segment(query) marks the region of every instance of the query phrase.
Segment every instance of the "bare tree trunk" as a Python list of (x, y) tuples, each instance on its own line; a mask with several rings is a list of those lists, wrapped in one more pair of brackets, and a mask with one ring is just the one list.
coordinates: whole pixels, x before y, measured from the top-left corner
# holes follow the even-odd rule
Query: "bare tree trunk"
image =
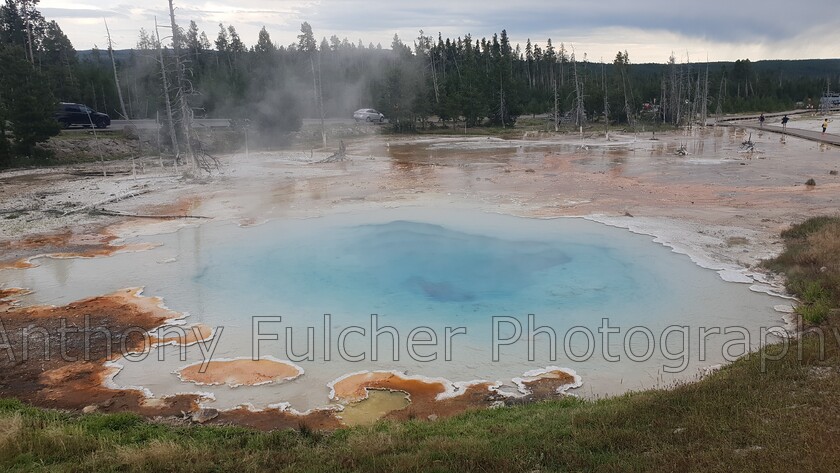
[(166, 74), (164, 59), (160, 43), (160, 39), (157, 22), (155, 17), (155, 30), (157, 38), (157, 50), (159, 57), (164, 93), (168, 125), (175, 161), (176, 173), (177, 171), (177, 164), (180, 154), (180, 148), (177, 139), (169, 91), (169, 85)]
[(659, 114), (663, 125), (666, 120), (666, 117), (669, 112), (668, 110), (669, 106), (666, 100), (668, 99), (667, 92), (667, 86), (664, 78), (662, 78), (660, 88), (661, 88), (660, 107)]
[(103, 101), (103, 110), (107, 110), (107, 107), (106, 96), (104, 92), (104, 85), (101, 85), (101, 86), (100, 90)]
[(184, 83), (183, 72), (181, 69), (180, 54), (180, 42), (178, 29), (175, 20), (173, 0), (168, 0), (169, 6), (172, 34), (173, 48), (175, 60), (177, 83), (177, 94), (179, 99), (181, 111), (181, 119), (180, 123), (184, 135), (185, 143), (185, 147), (189, 164), (189, 168), (191, 172), (195, 172), (197, 168), (196, 158), (193, 152), (191, 144), (191, 112), (187, 103)]
[(439, 87), (437, 77), (436, 65), (433, 57), (430, 50), (430, 60), (432, 72), (433, 84), (434, 91), (436, 104), (439, 104), (440, 101), (439, 96)]
[(672, 93), (672, 99), (675, 100), (675, 124), (679, 126), (682, 121), (684, 109), (683, 104), (683, 78), (684, 70), (682, 66), (679, 66), (678, 72), (675, 76), (674, 89), (674, 93)]
[(120, 103), (120, 109), (122, 117), (127, 120), (130, 119), (126, 111), (125, 103), (123, 97), (117, 72), (114, 55), (110, 33), (107, 23), (104, 19), (108, 41), (108, 50), (112, 64), (113, 71), (116, 89)]
[(22, 14), (26, 19), (26, 29), (28, 41), (28, 51), (29, 59), (32, 65), (34, 65), (34, 57), (32, 45), (33, 41), (32, 39), (31, 22), (28, 14), (27, 7), (30, 0), (23, 0), (22, 4), (23, 10)]
[(559, 132), (559, 100), (557, 83), (557, 79), (558, 78), (554, 77), (554, 82), (553, 86), (554, 90), (554, 126), (555, 132)]
[(722, 116), (722, 102), (724, 97), (725, 91), (725, 78), (722, 78), (721, 80), (719, 92), (717, 99), (716, 110), (715, 109), (716, 119), (716, 124), (718, 119)]
[(622, 66), (621, 76), (622, 80), (622, 85), (624, 96), (624, 104), (625, 112), (627, 119), (628, 123), (632, 128), (634, 125), (633, 111), (628, 99), (627, 84), (625, 71)]
[(505, 119), (505, 113), (504, 92), (502, 78), (502, 74), (500, 70), (500, 109), (499, 111), (503, 128), (504, 129), (506, 128)]
[(605, 70), (605, 66), (602, 62), (602, 81), (604, 96), (604, 108), (605, 130), (605, 139), (609, 141), (609, 105), (608, 100), (606, 80)]
[(692, 116), (691, 118), (693, 122), (697, 122), (696, 118), (698, 114), (701, 114), (698, 107), (703, 105), (698, 103), (701, 97), (701, 78), (698, 70), (698, 75), (696, 83), (696, 87), (694, 99), (692, 109)]
[(321, 54), (319, 50), (318, 55), (318, 94), (319, 112), (321, 125), (322, 141), (323, 148), (327, 148), (327, 138), (325, 124), (325, 114), (323, 102), (323, 85), (321, 71), (322, 71), (321, 64)]
[(703, 92), (702, 111), (702, 122), (705, 127), (708, 116), (708, 103), (709, 81), (709, 68), (708, 57), (707, 59), (705, 75)]
[(322, 144), (323, 148), (326, 148), (326, 135), (322, 104), (319, 91), (319, 84), (320, 68), (316, 73), (314, 56), (315, 52), (311, 52), (310, 55), (310, 61), (313, 79), (313, 88), (316, 110), (321, 119), (321, 126)]
[(160, 139), (160, 127), (159, 112), (156, 112), (156, 116), (155, 120), (157, 132), (156, 131), (157, 148), (161, 170), (163, 170), (164, 166), (162, 156), (161, 144)]
[(432, 83), (435, 96), (435, 103), (439, 105), (439, 88), (437, 74), (437, 68), (432, 49), (432, 36), (425, 36), (423, 29), (419, 30), (420, 36), (418, 37), (419, 45), (422, 50), (423, 54), (428, 54), (432, 77)]
[(576, 98), (576, 125), (582, 127), (585, 120), (585, 113), (580, 81), (577, 71), (576, 60), (574, 52), (572, 54), (571, 60), (573, 68)]

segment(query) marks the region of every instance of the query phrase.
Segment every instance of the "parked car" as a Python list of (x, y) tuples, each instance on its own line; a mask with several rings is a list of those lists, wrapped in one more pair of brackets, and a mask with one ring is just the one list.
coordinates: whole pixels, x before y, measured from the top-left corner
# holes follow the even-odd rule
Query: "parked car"
[(75, 125), (79, 125), (85, 127), (95, 126), (97, 128), (106, 128), (112, 123), (108, 114), (98, 112), (83, 104), (69, 103), (60, 103), (54, 117), (65, 128)]
[(373, 109), (361, 109), (354, 112), (354, 118), (357, 122), (361, 121), (372, 122), (377, 122), (381, 123), (385, 121), (385, 116), (381, 113)]

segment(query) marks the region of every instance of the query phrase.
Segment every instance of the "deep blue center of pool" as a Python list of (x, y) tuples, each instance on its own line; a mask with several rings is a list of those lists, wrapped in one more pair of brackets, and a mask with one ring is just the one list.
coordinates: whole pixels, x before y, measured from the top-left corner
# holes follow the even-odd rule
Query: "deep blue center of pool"
[[(194, 279), (196, 284), (212, 291), (213, 297), (236, 302), (237, 312), (246, 306), (252, 315), (282, 315), (305, 319), (327, 313), (360, 317), (374, 313), (409, 321), (418, 317), (443, 321), (453, 316), (488, 317), (495, 315), (523, 316), (532, 313), (575, 318), (573, 313), (600, 311), (604, 313), (623, 311), (628, 303), (652, 303), (657, 300), (656, 289), (669, 284), (649, 252), (664, 254), (667, 250), (642, 240), (644, 250), (636, 251), (635, 245), (610, 240), (609, 234), (620, 231), (592, 232), (606, 228), (593, 223), (575, 220), (532, 222), (530, 228), (500, 231), (500, 235), (487, 234), (485, 229), (456, 229), (444, 224), (399, 220), (380, 223), (342, 224), (322, 227), (303, 220), (290, 227), (266, 226), (247, 230), (248, 237), (212, 246), (203, 255), (204, 261)], [(514, 217), (491, 216), (502, 226), (518, 222)]]

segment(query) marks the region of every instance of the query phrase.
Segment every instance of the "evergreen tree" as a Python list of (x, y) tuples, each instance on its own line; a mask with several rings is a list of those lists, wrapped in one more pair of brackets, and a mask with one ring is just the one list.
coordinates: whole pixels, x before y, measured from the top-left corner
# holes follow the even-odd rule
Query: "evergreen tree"
[(219, 23), (220, 30), (216, 39), (215, 42), (216, 51), (221, 53), (229, 51), (229, 46), (230, 42), (227, 31), (222, 23)]
[(230, 25), (228, 28), (230, 39), (228, 50), (236, 55), (239, 54), (244, 53), (246, 50), (244, 43), (241, 40), (234, 26)]
[(270, 36), (265, 27), (263, 26), (258, 35), (258, 39), (256, 44), (254, 47), (254, 51), (261, 54), (268, 54), (276, 52), (276, 48), (271, 41)]
[(185, 37), (186, 49), (196, 61), (204, 48), (199, 37), (199, 32), (196, 22), (191, 20)]
[(53, 97), (47, 82), (32, 64), (25, 59), (25, 51), (19, 46), (0, 45), (0, 88), (2, 92), (3, 112), (10, 123), (9, 129), (12, 135), (12, 151), (21, 156), (34, 157), (36, 144), (42, 142), (59, 133), (59, 124), (54, 118), (57, 104)]
[[(5, 5), (0, 6), (0, 43), (10, 45), (18, 46), (26, 50), (28, 44), (26, 23), (27, 19), (27, 12), (24, 11), (24, 3), (19, 0), (5, 0)], [(39, 17), (29, 13), (29, 20), (37, 20)], [(31, 3), (37, 4), (37, 0)]]

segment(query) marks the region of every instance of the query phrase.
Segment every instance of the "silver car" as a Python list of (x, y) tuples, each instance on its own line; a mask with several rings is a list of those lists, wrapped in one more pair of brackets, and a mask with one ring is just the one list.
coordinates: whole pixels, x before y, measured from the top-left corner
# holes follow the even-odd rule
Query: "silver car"
[(381, 123), (385, 121), (384, 115), (377, 111), (373, 109), (359, 109), (354, 114), (354, 118), (356, 122), (362, 121), (371, 122), (377, 122)]

